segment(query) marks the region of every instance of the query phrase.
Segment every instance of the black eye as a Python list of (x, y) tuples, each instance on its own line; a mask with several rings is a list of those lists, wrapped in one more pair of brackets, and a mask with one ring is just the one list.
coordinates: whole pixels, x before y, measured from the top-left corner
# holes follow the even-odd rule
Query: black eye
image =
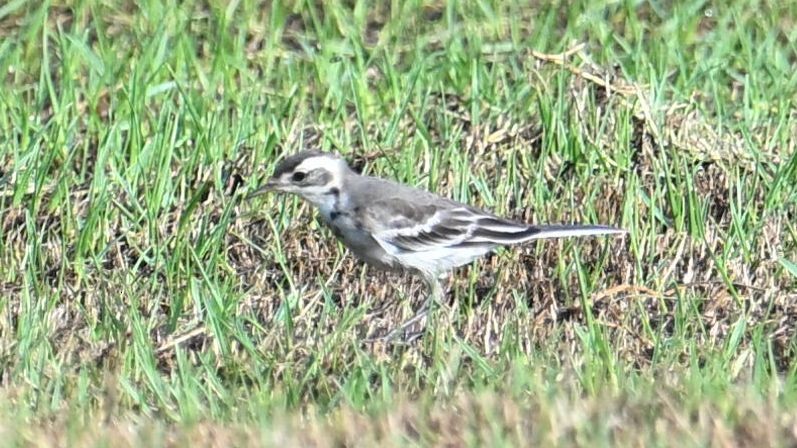
[(300, 182), (304, 180), (306, 176), (306, 173), (302, 172), (295, 172), (292, 176), (292, 181), (295, 182)]

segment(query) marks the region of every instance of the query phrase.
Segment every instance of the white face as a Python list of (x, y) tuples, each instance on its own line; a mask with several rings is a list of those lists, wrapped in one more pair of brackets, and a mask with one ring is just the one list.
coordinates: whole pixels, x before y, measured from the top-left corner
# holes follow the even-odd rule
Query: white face
[(339, 179), (344, 174), (343, 171), (348, 169), (346, 162), (341, 158), (326, 156), (319, 156), (306, 159), (293, 170), (294, 173), (299, 172), (308, 173), (315, 170), (322, 170), (331, 174), (334, 179)]
[(322, 206), (335, 199), (342, 185), (342, 180), (348, 170), (346, 162), (340, 158), (328, 156), (315, 156), (304, 160), (292, 170), (284, 173), (277, 179), (272, 179), (271, 183), (274, 190), (297, 194), (318, 206)]

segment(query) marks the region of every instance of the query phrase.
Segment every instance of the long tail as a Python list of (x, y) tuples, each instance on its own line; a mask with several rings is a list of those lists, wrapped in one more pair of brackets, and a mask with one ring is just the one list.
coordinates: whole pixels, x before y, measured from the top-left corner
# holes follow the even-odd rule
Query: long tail
[(607, 235), (614, 235), (627, 233), (625, 230), (605, 225), (527, 225), (506, 220), (493, 218), (483, 218), (478, 221), (478, 225), (469, 239), (470, 242), (486, 242), (504, 245), (515, 244), (538, 239)]
[(604, 225), (545, 225), (541, 226), (530, 226), (538, 231), (529, 239), (541, 239), (554, 238), (571, 237), (592, 236), (607, 235), (626, 234), (626, 230)]

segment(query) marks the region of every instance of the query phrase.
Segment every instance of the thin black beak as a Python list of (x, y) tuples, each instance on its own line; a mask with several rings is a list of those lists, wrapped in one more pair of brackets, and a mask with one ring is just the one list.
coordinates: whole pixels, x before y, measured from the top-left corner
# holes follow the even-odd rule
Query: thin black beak
[(248, 194), (245, 198), (245, 200), (249, 200), (253, 198), (264, 194), (270, 192), (275, 191), (279, 183), (273, 179), (269, 179), (265, 185), (259, 188)]

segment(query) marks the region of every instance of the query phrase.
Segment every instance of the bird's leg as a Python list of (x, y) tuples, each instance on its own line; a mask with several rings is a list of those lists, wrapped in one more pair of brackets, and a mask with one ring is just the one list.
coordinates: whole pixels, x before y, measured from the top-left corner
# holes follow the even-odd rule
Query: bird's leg
[[(408, 328), (421, 320), (428, 315), (434, 305), (440, 303), (442, 296), (442, 285), (439, 278), (432, 276), (425, 276), (425, 281), (429, 289), (429, 294), (424, 303), (414, 316), (404, 322), (384, 336), (374, 340), (388, 341), (392, 340), (402, 333)], [(423, 326), (421, 329), (408, 335), (404, 338), (404, 342), (411, 342), (418, 338), (423, 332)]]
[[(435, 276), (431, 276), (424, 278), (429, 288), (429, 295), (418, 313), (412, 318), (400, 326), (399, 329), (403, 330), (422, 318), (433, 313), (433, 307), (442, 304), (443, 292), (442, 279)], [(405, 334), (403, 342), (410, 343), (422, 336), (425, 330), (425, 325), (418, 330), (409, 334)]]

